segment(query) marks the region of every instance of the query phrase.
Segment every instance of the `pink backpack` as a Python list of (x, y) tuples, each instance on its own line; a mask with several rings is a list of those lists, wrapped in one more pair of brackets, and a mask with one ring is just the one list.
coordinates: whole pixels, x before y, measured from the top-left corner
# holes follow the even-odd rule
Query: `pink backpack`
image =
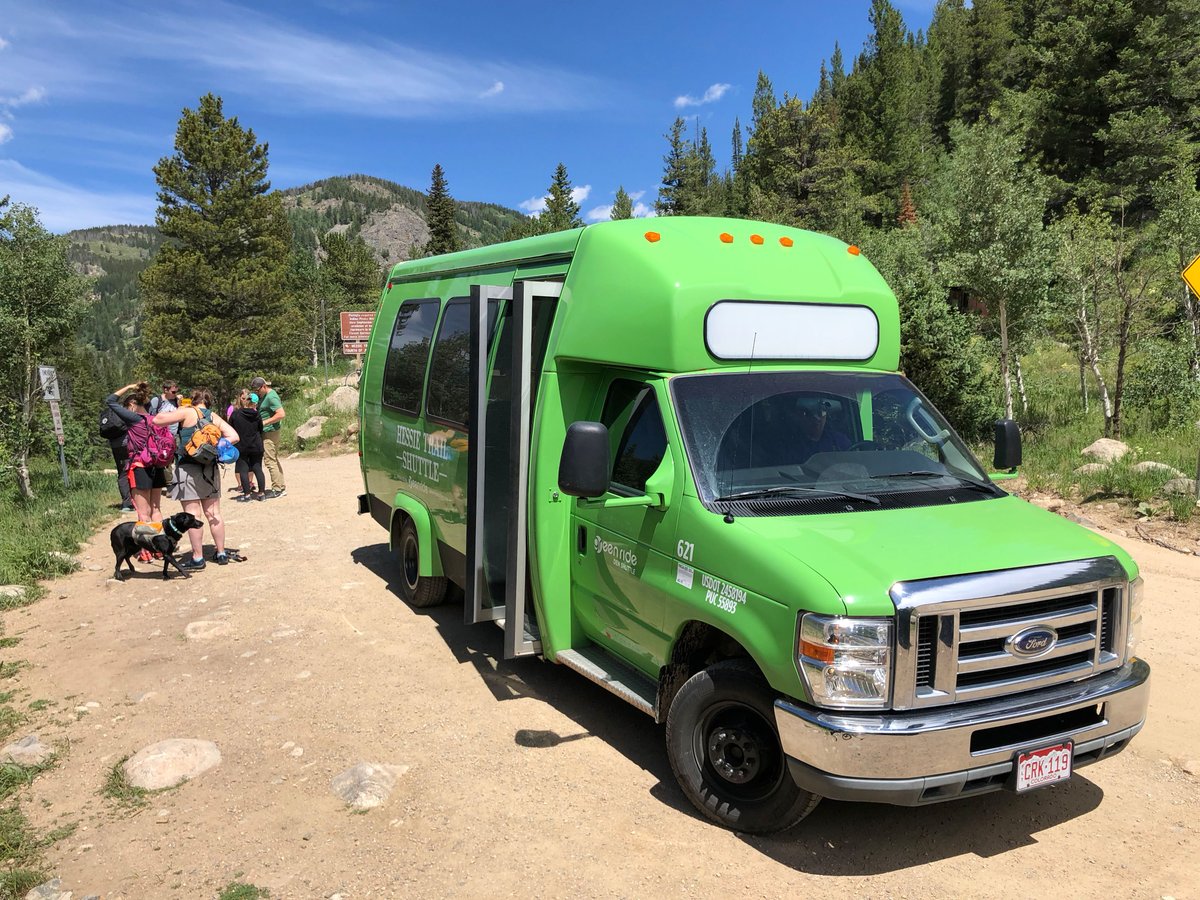
[(129, 427), (127, 434), (127, 446), (131, 460), (148, 468), (152, 467), (165, 468), (173, 463), (175, 455), (175, 438), (166, 426), (153, 425), (151, 415), (143, 415), (141, 421)]

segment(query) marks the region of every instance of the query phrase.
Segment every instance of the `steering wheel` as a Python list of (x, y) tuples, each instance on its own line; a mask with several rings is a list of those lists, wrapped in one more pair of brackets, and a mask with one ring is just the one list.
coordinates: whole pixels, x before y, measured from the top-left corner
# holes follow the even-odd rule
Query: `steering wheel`
[(921, 401), (920, 397), (914, 397), (905, 410), (905, 417), (920, 436), (930, 444), (941, 448), (950, 436), (950, 430), (942, 429), (935, 433), (928, 432), (916, 421), (915, 414), (921, 406)]

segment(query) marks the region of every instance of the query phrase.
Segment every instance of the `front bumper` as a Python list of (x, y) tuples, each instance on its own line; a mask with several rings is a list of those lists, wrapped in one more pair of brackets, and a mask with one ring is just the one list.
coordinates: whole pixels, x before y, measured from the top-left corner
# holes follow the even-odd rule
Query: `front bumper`
[(1002, 789), (1010, 783), (1016, 751), (1073, 739), (1075, 769), (1121, 751), (1144, 724), (1149, 689), (1149, 665), (1138, 658), (1122, 667), (1081, 681), (1019, 695), (935, 709), (871, 714), (816, 709), (780, 699), (775, 702), (776, 723), (792, 777), (801, 788), (831, 799), (876, 802), (914, 806)]

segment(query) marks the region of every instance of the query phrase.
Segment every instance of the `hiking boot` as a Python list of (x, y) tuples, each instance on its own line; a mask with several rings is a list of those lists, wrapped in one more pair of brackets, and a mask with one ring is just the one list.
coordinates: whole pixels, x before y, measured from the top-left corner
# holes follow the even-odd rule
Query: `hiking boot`
[(186, 572), (199, 571), (206, 569), (206, 562), (203, 558), (197, 559), (190, 557), (179, 562), (179, 568)]
[(266, 498), (270, 499), (274, 499), (286, 496), (286, 488), (278, 489), (273, 488), (265, 493)]
[(228, 554), (225, 552), (219, 552), (214, 555), (214, 562), (219, 565), (223, 566), (228, 564), (229, 560)]

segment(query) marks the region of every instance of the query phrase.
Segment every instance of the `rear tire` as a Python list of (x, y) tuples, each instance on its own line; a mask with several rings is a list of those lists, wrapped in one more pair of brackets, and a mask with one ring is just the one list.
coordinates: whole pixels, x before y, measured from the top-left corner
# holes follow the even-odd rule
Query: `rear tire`
[(404, 601), (415, 608), (426, 608), (439, 605), (445, 600), (448, 580), (444, 577), (420, 576), (419, 571), (420, 547), (416, 528), (411, 519), (406, 519), (401, 529), (395, 552), (400, 572), (399, 593)]
[(683, 791), (702, 814), (720, 825), (738, 831), (761, 834), (784, 830), (798, 823), (816, 807), (821, 798), (798, 787), (791, 778), (775, 726), (773, 695), (754, 665), (740, 660), (726, 660), (713, 665), (692, 676), (673, 697), (666, 724), (666, 747), (673, 771)]

